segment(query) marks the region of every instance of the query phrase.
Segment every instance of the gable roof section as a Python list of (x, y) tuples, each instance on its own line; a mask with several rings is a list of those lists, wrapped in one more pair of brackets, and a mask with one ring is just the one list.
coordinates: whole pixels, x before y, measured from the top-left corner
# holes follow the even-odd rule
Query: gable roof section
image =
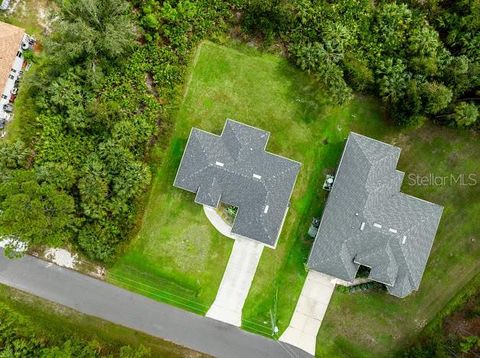
[(371, 267), (369, 278), (385, 284), (392, 295), (403, 297), (418, 289), (428, 258), (443, 210), (441, 206), (401, 193), (400, 188), (405, 173), (395, 170), (400, 154), (400, 148), (351, 132), (348, 138), (322, 218), (319, 228), (308, 262), (308, 268), (348, 281), (353, 281), (360, 265)]
[(235, 206), (239, 209), (232, 227), (232, 233), (256, 240), (270, 246), (275, 246), (288, 208), (291, 195), (301, 163), (270, 153), (265, 150), (270, 134), (265, 131), (227, 118), (221, 136), (206, 132), (196, 128), (192, 128), (174, 183), (176, 187), (196, 193), (195, 202), (216, 208), (220, 202)]
[(25, 31), (21, 28), (2, 22), (0, 22), (0, 94), (2, 94), (9, 76), (15, 59), (20, 47)]

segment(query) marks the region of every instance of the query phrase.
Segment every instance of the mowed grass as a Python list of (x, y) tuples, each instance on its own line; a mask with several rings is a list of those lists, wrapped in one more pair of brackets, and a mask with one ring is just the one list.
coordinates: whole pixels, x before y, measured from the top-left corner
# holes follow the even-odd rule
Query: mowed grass
[(282, 329), (287, 326), (303, 283), (305, 272), (303, 265), (311, 243), (304, 235), (313, 214), (318, 215), (324, 200), (321, 185), (325, 173), (333, 170), (341, 153), (343, 142), (351, 128), (368, 129), (370, 133), (385, 134), (394, 130), (382, 120), (383, 112), (373, 100), (359, 97), (346, 106), (338, 107), (329, 105), (326, 97), (309, 76), (293, 68), (285, 59), (244, 47), (236, 49), (205, 42), (200, 46), (191, 67), (184, 99), (175, 118), (175, 126), (167, 149), (158, 148), (159, 162), (143, 220), (137, 236), (109, 272), (108, 279), (115, 283), (196, 312), (205, 313), (214, 299), (224, 271), (233, 242), (216, 232), (205, 217), (201, 206), (194, 203), (194, 195), (173, 187), (172, 184), (190, 131), (193, 126), (219, 134), (227, 117), (270, 131), (271, 135), (267, 150), (301, 162), (302, 166), (295, 188), (287, 218), (276, 250), (265, 249), (244, 310), (244, 326), (248, 329), (269, 335), (271, 331), (270, 310), (274, 297), (278, 297), (278, 323)]
[(170, 145), (164, 153), (156, 153), (162, 157), (161, 165), (156, 168), (152, 185), (139, 231), (123, 255), (108, 272), (107, 277), (109, 281), (161, 301), (169, 303), (194, 312), (204, 314), (214, 298), (230, 253), (233, 243), (225, 238), (210, 225), (203, 213), (202, 207), (194, 203), (194, 196), (173, 187), (174, 178), (186, 141), (187, 135), (173, 137)]
[(227, 117), (271, 131), (267, 150), (299, 161), (303, 164), (292, 196), (292, 203), (276, 250), (265, 249), (243, 311), (243, 327), (257, 333), (272, 335), (272, 321), (282, 331), (287, 327), (306, 276), (305, 264), (312, 242), (306, 235), (312, 217), (321, 215), (326, 196), (321, 187), (326, 173), (332, 173), (337, 165), (348, 133), (354, 131), (400, 146), (402, 153), (398, 168), (407, 173), (403, 188), (405, 192), (445, 206), (443, 218), (419, 292), (403, 300), (381, 293), (346, 294), (335, 291), (320, 332), (317, 347), (319, 356), (391, 356), (409, 342), (466, 284), (479, 269), (479, 244), (480, 184), (467, 186), (449, 182), (445, 185), (414, 185), (410, 175), (433, 175), (442, 176), (475, 174), (480, 183), (480, 170), (477, 158), (480, 148), (479, 137), (471, 132), (428, 124), (418, 129), (402, 129), (389, 123), (380, 104), (369, 98), (357, 97), (344, 106), (332, 106), (309, 76), (295, 69), (282, 58), (242, 46), (226, 47), (206, 42), (201, 45), (191, 67), (184, 99), (175, 117), (175, 123), (168, 147), (157, 147), (158, 166), (139, 232), (123, 255), (109, 272), (109, 279), (113, 282), (198, 313), (205, 313), (214, 299), (232, 247), (232, 241), (221, 236), (210, 226), (200, 206), (194, 203), (194, 195), (172, 187), (175, 174), (192, 125), (219, 134)]
[[(363, 356), (368, 357), (391, 356), (398, 353), (457, 295), (461, 295), (464, 288), (480, 271), (480, 162), (478, 156), (480, 152), (480, 139), (477, 133), (427, 124), (420, 129), (399, 131), (397, 135), (386, 138), (389, 142), (401, 146), (402, 152), (398, 168), (407, 173), (401, 190), (407, 193), (440, 204), (444, 206), (444, 212), (419, 291), (403, 299), (398, 299), (383, 293), (364, 293), (346, 294), (335, 291), (317, 340), (317, 352), (319, 356)], [(416, 179), (417, 175), (437, 178), (435, 186)]]

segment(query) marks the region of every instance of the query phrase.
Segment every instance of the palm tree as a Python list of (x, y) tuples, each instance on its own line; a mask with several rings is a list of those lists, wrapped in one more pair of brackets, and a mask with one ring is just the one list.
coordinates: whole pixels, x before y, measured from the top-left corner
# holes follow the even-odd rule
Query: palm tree
[(61, 64), (85, 64), (95, 70), (96, 66), (120, 59), (135, 46), (135, 29), (130, 14), (129, 4), (124, 0), (76, 0), (72, 1), (64, 0), (60, 6), (59, 20), (56, 25), (57, 27), (47, 45), (47, 49), (51, 54), (55, 54), (55, 60)]

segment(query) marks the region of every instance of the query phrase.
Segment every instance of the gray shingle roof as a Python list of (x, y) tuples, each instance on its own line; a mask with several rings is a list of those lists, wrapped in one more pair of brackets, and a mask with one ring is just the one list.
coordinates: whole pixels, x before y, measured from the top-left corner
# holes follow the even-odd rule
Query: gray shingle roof
[(308, 262), (308, 268), (351, 282), (355, 277), (359, 266), (363, 265), (371, 268), (369, 278), (385, 284), (389, 292), (394, 296), (403, 297), (418, 289), (428, 258), (443, 210), (441, 206), (401, 193), (400, 189), (404, 173), (395, 169), (400, 155), (400, 148), (351, 132), (348, 138), (322, 218)]
[(232, 233), (256, 240), (271, 246), (275, 247), (289, 204), (290, 198), (301, 163), (264, 151), (269, 138), (269, 132), (228, 119), (220, 136), (206, 132), (196, 128), (192, 128), (173, 186), (196, 193), (195, 202), (216, 208), (220, 202), (238, 207), (237, 213), (232, 229)]

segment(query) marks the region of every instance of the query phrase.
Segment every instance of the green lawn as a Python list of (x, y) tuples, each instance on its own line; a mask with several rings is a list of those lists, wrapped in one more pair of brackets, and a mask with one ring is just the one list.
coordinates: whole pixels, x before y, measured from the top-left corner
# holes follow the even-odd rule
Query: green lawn
[(282, 329), (287, 325), (305, 275), (303, 264), (311, 243), (303, 236), (314, 213), (318, 215), (324, 199), (319, 186), (325, 172), (334, 168), (349, 130), (353, 128), (378, 135), (394, 131), (381, 120), (383, 113), (375, 102), (369, 99), (358, 98), (345, 107), (331, 107), (320, 89), (306, 75), (295, 69), (284, 59), (247, 48), (232, 49), (207, 42), (200, 47), (192, 67), (184, 99), (175, 117), (175, 125), (168, 149), (157, 148), (161, 164), (155, 172), (153, 185), (139, 232), (125, 252), (109, 272), (109, 280), (154, 297), (200, 313), (205, 313), (215, 297), (233, 242), (218, 234), (204, 216), (201, 206), (194, 203), (194, 195), (172, 187), (173, 180), (192, 125), (219, 134), (227, 117), (269, 130), (271, 134), (268, 150), (304, 163), (296, 184), (290, 209), (276, 250), (265, 249), (244, 312), (244, 327), (266, 334), (271, 333), (269, 311), (272, 306), (272, 297), (278, 296), (278, 323)]
[(161, 165), (156, 170), (140, 230), (124, 254), (108, 272), (106, 277), (109, 281), (162, 301), (199, 313), (205, 313), (214, 298), (230, 253), (233, 242), (225, 238), (212, 227), (206, 219), (201, 206), (194, 203), (193, 196), (172, 186), (176, 172), (186, 141), (186, 136), (174, 136)]
[(82, 314), (60, 305), (39, 298), (0, 284), (0, 304), (6, 305), (14, 312), (27, 319), (31, 328), (35, 331), (38, 337), (48, 337), (52, 343), (62, 345), (65, 340), (73, 336), (86, 341), (97, 341), (104, 355), (118, 356), (119, 347), (129, 345), (134, 348), (143, 345), (149, 349), (152, 357), (178, 358), (185, 357), (199, 358), (207, 356), (177, 345), (127, 328), (104, 321), (100, 319)]
[(403, 191), (446, 206), (444, 215), (420, 291), (403, 300), (381, 293), (349, 294), (335, 292), (318, 339), (318, 356), (354, 355), (365, 356), (388, 356), (397, 351), (425, 326), (479, 270), (478, 219), (480, 212), (480, 186), (463, 186), (456, 184), (441, 186), (422, 186), (408, 185), (409, 173), (438, 175), (475, 173), (480, 182), (480, 169), (476, 156), (480, 151), (479, 137), (470, 132), (428, 125), (418, 129), (401, 129), (388, 123), (381, 105), (369, 98), (357, 97), (345, 106), (332, 106), (309, 76), (295, 69), (280, 57), (259, 52), (246, 46), (225, 47), (207, 42), (200, 46), (191, 67), (184, 98), (174, 118), (174, 126), (168, 144), (155, 149), (156, 166), (153, 183), (138, 232), (123, 254), (109, 271), (108, 279), (112, 282), (161, 300), (200, 313), (205, 313), (215, 296), (232, 246), (231, 240), (221, 236), (210, 226), (200, 206), (194, 203), (194, 195), (172, 187), (173, 180), (192, 125), (219, 134), (227, 117), (271, 131), (268, 150), (303, 163), (292, 198), (290, 209), (276, 250), (265, 249), (244, 308), (243, 328), (267, 335), (271, 333), (271, 317), (283, 332), (288, 324), (306, 275), (304, 265), (312, 242), (305, 235), (313, 216), (320, 216), (325, 200), (325, 193), (321, 188), (325, 174), (334, 171), (342, 152), (345, 138), (351, 130), (403, 147), (399, 168), (407, 172)]

